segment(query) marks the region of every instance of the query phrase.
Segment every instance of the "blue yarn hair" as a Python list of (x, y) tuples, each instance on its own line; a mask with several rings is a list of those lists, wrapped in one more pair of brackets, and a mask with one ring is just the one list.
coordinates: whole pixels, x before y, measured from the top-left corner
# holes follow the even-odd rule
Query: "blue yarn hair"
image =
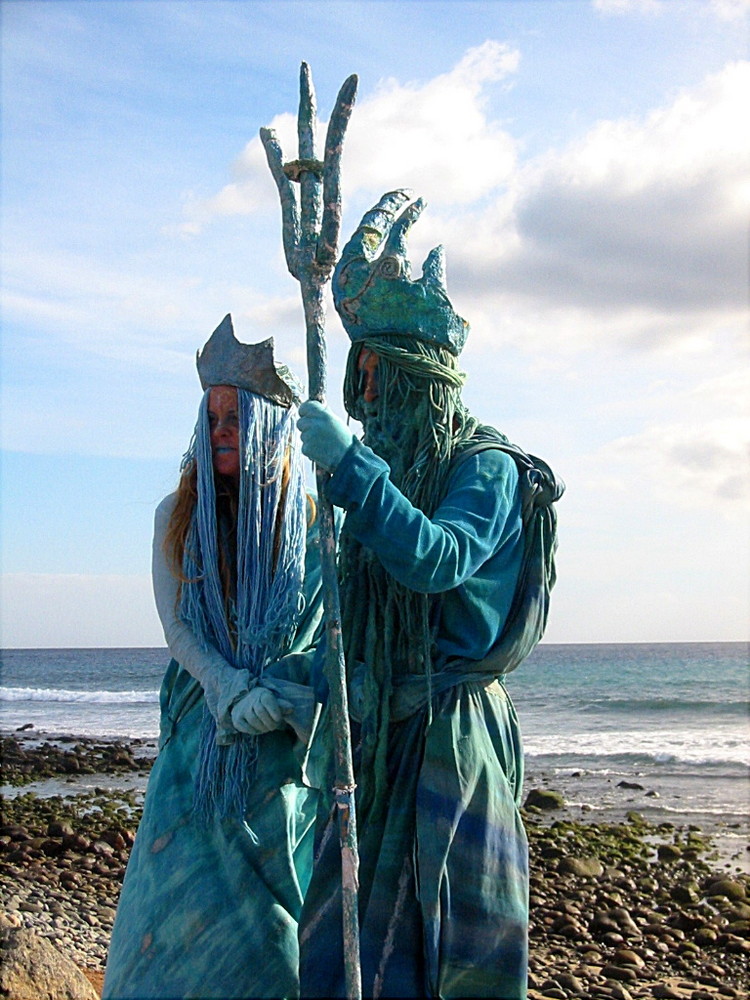
[[(180, 613), (206, 649), (213, 646), (234, 668), (248, 670), (253, 684), (261, 680), (265, 667), (289, 650), (301, 608), (306, 530), (306, 501), (299, 438), (292, 408), (285, 408), (246, 390), (238, 389), (241, 459), (236, 545), (237, 557), (235, 595), (226, 601), (219, 569), (220, 540), (208, 413), (209, 389), (204, 392), (194, 436), (183, 465), (194, 458), (197, 468), (197, 502), (186, 540)], [(215, 720), (206, 707), (204, 713), (194, 807), (198, 816), (207, 822), (216, 815), (243, 815), (254, 778), (258, 737), (238, 733), (229, 745), (218, 744)], [(284, 468), (288, 458), (290, 479), (283, 490)]]

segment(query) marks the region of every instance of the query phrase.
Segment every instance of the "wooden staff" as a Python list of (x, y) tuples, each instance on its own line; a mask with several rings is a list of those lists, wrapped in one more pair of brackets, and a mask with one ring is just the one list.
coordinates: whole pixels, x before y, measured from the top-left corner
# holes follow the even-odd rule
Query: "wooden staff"
[[(274, 131), (262, 127), (260, 135), (281, 200), (284, 250), (289, 271), (300, 283), (306, 326), (307, 360), (310, 399), (326, 402), (326, 347), (324, 323), (323, 287), (330, 278), (336, 259), (341, 218), (340, 163), (344, 137), (356, 94), (357, 76), (351, 75), (341, 87), (328, 126), (323, 163), (315, 157), (316, 105), (309, 65), (302, 63), (300, 73), (300, 100), (298, 118), (299, 159), (284, 164), (281, 148)], [(344, 961), (347, 996), (352, 1000), (361, 999), (358, 911), (358, 858), (351, 739), (337, 574), (333, 510), (324, 490), (329, 473), (316, 465), (320, 527), (320, 549), (327, 644), (326, 673), (329, 685), (335, 748), (335, 794), (341, 847)], [(300, 184), (299, 201), (292, 182)]]

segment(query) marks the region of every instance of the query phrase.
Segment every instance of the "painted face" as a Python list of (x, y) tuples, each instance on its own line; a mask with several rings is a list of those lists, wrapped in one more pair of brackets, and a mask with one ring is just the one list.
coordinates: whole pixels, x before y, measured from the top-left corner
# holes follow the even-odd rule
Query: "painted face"
[(240, 468), (239, 434), (239, 422), (237, 388), (230, 386), (217, 386), (211, 388), (209, 396), (208, 413), (214, 471), (219, 474), (239, 482)]
[(378, 372), (379, 356), (369, 348), (363, 347), (359, 355), (357, 365), (361, 381), (363, 400), (368, 403), (375, 402), (379, 395), (379, 376)]

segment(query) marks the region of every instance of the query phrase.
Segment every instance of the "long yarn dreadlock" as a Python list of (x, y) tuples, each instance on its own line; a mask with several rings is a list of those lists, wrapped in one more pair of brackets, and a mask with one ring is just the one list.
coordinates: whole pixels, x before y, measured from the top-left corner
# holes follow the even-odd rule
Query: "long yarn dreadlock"
[[(185, 544), (179, 615), (190, 625), (205, 648), (215, 647), (232, 666), (249, 671), (251, 682), (261, 679), (265, 666), (287, 651), (299, 617), (305, 551), (306, 515), (304, 482), (294, 408), (285, 409), (254, 393), (238, 388), (241, 453), (239, 500), (236, 528), (236, 561), (231, 598), (226, 598), (221, 578), (219, 551), (235, 548), (226, 536), (234, 529), (218, 516), (208, 416), (209, 388), (201, 403), (194, 438), (182, 466), (194, 461), (197, 468), (197, 500)], [(253, 782), (257, 752), (257, 737), (238, 733), (229, 745), (219, 744), (214, 718), (206, 707), (204, 714), (198, 775), (196, 780), (195, 811), (206, 822), (216, 815), (242, 814)], [(284, 489), (282, 471), (286, 460), (289, 464), (289, 480)]]
[[(451, 459), (470, 439), (478, 424), (461, 401), (460, 392), (466, 377), (448, 350), (412, 337), (391, 335), (355, 342), (350, 351), (344, 385), (344, 402), (348, 413), (364, 425), (363, 442), (390, 465), (390, 479), (413, 505), (431, 517), (445, 494)], [(429, 687), (435, 638), (439, 622), (440, 596), (416, 593), (402, 585), (386, 572), (376, 555), (344, 532), (341, 541), (340, 561), (342, 620), (346, 659), (350, 672), (357, 663), (366, 663), (363, 702), (360, 791), (362, 808), (378, 807), (384, 791), (390, 696), (394, 674), (423, 674)], [(364, 400), (358, 362), (363, 347), (378, 355), (379, 397), (371, 404)]]

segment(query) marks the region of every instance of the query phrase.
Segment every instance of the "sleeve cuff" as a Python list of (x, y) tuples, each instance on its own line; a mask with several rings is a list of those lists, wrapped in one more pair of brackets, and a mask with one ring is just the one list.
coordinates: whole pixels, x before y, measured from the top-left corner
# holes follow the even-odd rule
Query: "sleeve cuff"
[(357, 510), (363, 505), (374, 483), (383, 475), (388, 476), (389, 468), (386, 462), (380, 458), (368, 447), (355, 438), (326, 485), (327, 496), (331, 503), (348, 511)]
[(228, 668), (231, 672), (225, 674), (217, 690), (211, 690), (211, 685), (207, 685), (204, 689), (206, 703), (216, 722), (217, 728), (217, 740), (220, 744), (231, 743), (235, 732), (231, 720), (231, 710), (241, 697), (250, 691), (254, 685), (251, 680), (249, 670)]

